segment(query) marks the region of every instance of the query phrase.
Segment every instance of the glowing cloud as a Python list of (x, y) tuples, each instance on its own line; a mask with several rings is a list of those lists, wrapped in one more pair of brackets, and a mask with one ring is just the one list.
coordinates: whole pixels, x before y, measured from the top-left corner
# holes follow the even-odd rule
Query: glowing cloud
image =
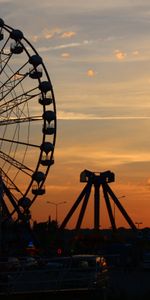
[(60, 34), (61, 33), (61, 29), (59, 28), (54, 28), (50, 30), (49, 30), (46, 28), (45, 28), (42, 33), (45, 39), (50, 39), (54, 37), (56, 35)]
[(149, 116), (133, 116), (135, 115), (129, 116), (124, 116), (120, 115), (116, 116), (101, 116), (93, 114), (85, 113), (81, 113), (70, 111), (70, 112), (63, 110), (59, 110), (57, 113), (57, 118), (61, 120), (145, 120), (150, 118)]
[(76, 32), (70, 31), (66, 32), (64, 32), (61, 36), (61, 38), (70, 38), (76, 35)]
[(69, 58), (70, 56), (71, 55), (67, 52), (64, 53), (63, 54), (62, 52), (61, 57), (65, 58)]
[(93, 115), (88, 115), (80, 113), (69, 112), (63, 111), (58, 111), (58, 119), (67, 120), (86, 120), (87, 118), (89, 119), (93, 119)]
[(126, 53), (119, 50), (115, 50), (115, 55), (118, 60), (124, 60), (127, 55)]
[(87, 72), (87, 76), (90, 77), (94, 77), (96, 74), (94, 70), (93, 69), (89, 69)]

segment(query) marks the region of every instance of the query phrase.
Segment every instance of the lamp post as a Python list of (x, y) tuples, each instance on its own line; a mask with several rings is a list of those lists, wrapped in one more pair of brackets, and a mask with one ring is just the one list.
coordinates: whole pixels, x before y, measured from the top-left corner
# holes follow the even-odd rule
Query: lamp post
[[(116, 205), (114, 201), (114, 212), (113, 210), (114, 222), (116, 219)], [(124, 195), (119, 197), (117, 198), (119, 199), (127, 197)]]
[(65, 204), (66, 202), (67, 201), (62, 201), (57, 203), (49, 201), (46, 202), (49, 204), (51, 204), (55, 206), (56, 210), (56, 219), (55, 217), (56, 224), (58, 221), (58, 206), (62, 204)]
[(140, 225), (144, 224), (141, 222), (135, 222), (135, 224), (137, 224), (139, 230)]

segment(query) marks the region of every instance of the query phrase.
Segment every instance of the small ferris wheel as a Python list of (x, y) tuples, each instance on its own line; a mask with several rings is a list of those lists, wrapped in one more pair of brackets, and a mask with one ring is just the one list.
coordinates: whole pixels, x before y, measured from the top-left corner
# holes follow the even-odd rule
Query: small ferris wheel
[(41, 57), (29, 41), (24, 36), (23, 32), (6, 25), (4, 21), (0, 18), (0, 165), (1, 183), (0, 187), (1, 191), (1, 196), (2, 222), (11, 218), (20, 221), (30, 219), (30, 208), (37, 197), (45, 193), (45, 189), (44, 184), (50, 168), (54, 163), (54, 151), (56, 139), (56, 109), (55, 98), (51, 81), (49, 75)]

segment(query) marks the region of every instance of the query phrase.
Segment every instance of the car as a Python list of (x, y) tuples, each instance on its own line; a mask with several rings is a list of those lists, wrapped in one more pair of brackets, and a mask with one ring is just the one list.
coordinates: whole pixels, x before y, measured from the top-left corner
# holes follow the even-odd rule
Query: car
[(7, 267), (7, 270), (10, 270), (8, 271), (13, 270), (18, 270), (20, 267), (20, 262), (18, 258), (16, 257), (8, 257), (7, 264), (6, 263)]
[(25, 268), (34, 268), (38, 267), (38, 263), (36, 259), (35, 258), (31, 256), (28, 256), (21, 259), (21, 265)]
[(103, 256), (91, 254), (77, 254), (79, 255), (66, 256), (58, 257), (50, 259), (48, 263), (47, 262), (47, 266), (49, 269), (49, 273), (51, 269), (53, 277), (58, 277), (61, 282), (61, 287), (66, 288), (77, 288), (75, 289), (82, 288), (88, 289), (91, 288), (102, 288), (106, 286), (108, 282), (108, 268), (106, 260)]

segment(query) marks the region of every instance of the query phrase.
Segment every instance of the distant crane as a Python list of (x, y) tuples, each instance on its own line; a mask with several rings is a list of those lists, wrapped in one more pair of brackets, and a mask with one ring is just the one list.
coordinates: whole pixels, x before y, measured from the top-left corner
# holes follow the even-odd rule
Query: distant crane
[(91, 192), (92, 186), (94, 186), (94, 228), (95, 230), (99, 230), (100, 226), (100, 192), (101, 188), (102, 188), (105, 201), (111, 225), (113, 231), (116, 231), (117, 227), (116, 228), (116, 223), (112, 208), (110, 202), (110, 196), (114, 202), (114, 203), (118, 208), (129, 225), (133, 230), (137, 230), (137, 229), (134, 223), (125, 210), (120, 202), (111, 189), (108, 184), (115, 181), (115, 174), (110, 171), (109, 170), (104, 172), (92, 172), (86, 169), (80, 173), (80, 182), (85, 182), (86, 184), (77, 199), (68, 213), (60, 226), (60, 229), (64, 229), (75, 211), (82, 200), (83, 198), (83, 201), (80, 213), (76, 224), (76, 228), (74, 228), (78, 231), (80, 229), (85, 212)]

